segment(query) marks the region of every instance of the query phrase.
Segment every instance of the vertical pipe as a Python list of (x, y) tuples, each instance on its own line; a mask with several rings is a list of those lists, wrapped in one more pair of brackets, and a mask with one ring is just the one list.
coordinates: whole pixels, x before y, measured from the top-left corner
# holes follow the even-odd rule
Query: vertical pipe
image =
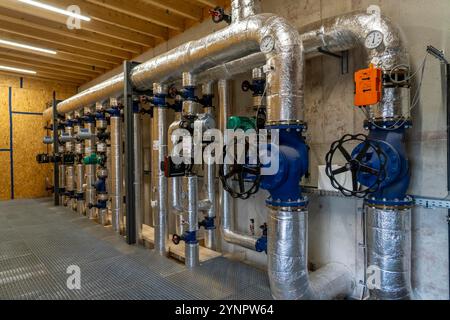
[(122, 205), (123, 201), (122, 194), (123, 185), (122, 164), (122, 136), (121, 123), (122, 121), (120, 115), (112, 115), (110, 119), (111, 135), (111, 153), (110, 157), (111, 161), (111, 193), (112, 226), (115, 232), (123, 234), (124, 221), (123, 220), (123, 210)]
[(288, 300), (303, 300), (313, 299), (313, 294), (309, 281), (308, 266), (308, 213), (306, 209), (298, 211), (287, 211), (274, 209), (270, 209), (270, 214), (268, 224), (268, 269), (270, 284), (272, 295), (275, 299)]
[[(155, 249), (158, 254), (163, 255), (167, 255), (168, 222), (168, 182), (161, 167), (161, 163), (163, 163), (167, 154), (167, 134), (168, 130), (167, 119), (167, 106), (155, 106), (154, 110), (153, 125), (153, 133), (152, 137), (153, 141), (152, 152), (153, 153), (152, 160), (152, 205), (154, 216)], [(163, 95), (167, 94), (167, 87), (159, 84), (154, 84), (154, 94)]]
[(65, 197), (64, 195), (66, 184), (66, 167), (64, 164), (60, 164), (58, 167), (58, 172), (59, 178), (58, 176), (59, 186), (59, 190), (62, 192), (59, 192), (59, 201), (60, 205), (64, 205), (65, 201)]
[(134, 156), (134, 183), (135, 195), (136, 231), (136, 235), (138, 240), (142, 239), (142, 224), (144, 223), (143, 218), (143, 176), (143, 155), (142, 126), (141, 117), (139, 113), (134, 113), (133, 117), (134, 125), (134, 146), (133, 150)]
[[(96, 178), (96, 164), (87, 164), (85, 169), (86, 173), (86, 185), (85, 196), (87, 205), (91, 204), (95, 204), (96, 191), (94, 185)], [(95, 151), (95, 124), (92, 122), (85, 122), (85, 130), (86, 128), (91, 135), (92, 133), (92, 138), (85, 140), (85, 148), (84, 152), (85, 156), (91, 156)], [(96, 208), (87, 208), (87, 215), (89, 219), (96, 219)]]
[[(56, 91), (53, 91), (52, 108), (53, 111), (52, 116), (53, 129), (52, 127), (53, 135), (53, 153), (55, 157), (60, 154), (59, 153), (58, 128), (57, 111)], [(54, 175), (53, 179), (54, 187), (54, 202), (55, 206), (59, 206), (61, 202), (60, 201), (60, 188), (59, 179), (60, 175), (59, 170), (59, 165), (58, 161), (54, 161)]]
[[(210, 207), (207, 212), (207, 217), (212, 219), (216, 218), (217, 207), (216, 200), (216, 189), (215, 187), (216, 163), (206, 164), (206, 183), (207, 197), (210, 203)], [(205, 247), (211, 249), (215, 249), (216, 245), (216, 229), (205, 229)]]
[[(255, 237), (238, 233), (234, 231), (234, 202), (230, 194), (221, 185), (221, 196), (220, 201), (223, 213), (222, 217), (221, 226), (222, 236), (225, 241), (234, 244), (253, 250), (256, 250), (256, 243), (258, 239)], [(220, 113), (219, 118), (220, 129), (225, 132), (227, 125), (227, 120), (231, 113), (231, 88), (229, 80), (221, 80), (218, 82), (219, 94), (219, 109)], [(228, 167), (224, 165), (224, 174), (228, 173)], [(226, 133), (223, 137), (227, 137)]]
[[(198, 230), (198, 179), (196, 175), (192, 174), (187, 176), (188, 205), (188, 215), (187, 219), (188, 221), (187, 232), (195, 234)], [(199, 244), (197, 240), (192, 239), (191, 241), (185, 241), (185, 265), (189, 268), (193, 268), (199, 265)]]
[(372, 299), (391, 300), (407, 300), (412, 299), (411, 276), (411, 209), (407, 208), (403, 209), (380, 209), (366, 205), (367, 211), (367, 232), (368, 262), (370, 293)]
[[(450, 196), (450, 63), (446, 63), (446, 100), (447, 122), (447, 185), (448, 193)], [(447, 218), (448, 226), (448, 276), (449, 299), (450, 301), (450, 209), (448, 209), (448, 214)]]
[(83, 198), (84, 188), (84, 165), (82, 164), (77, 164), (76, 167), (76, 183), (77, 203), (77, 210), (78, 214), (83, 215), (85, 214), (85, 202)]
[[(72, 196), (75, 190), (74, 183), (74, 166), (72, 165), (67, 165), (65, 169), (66, 169), (65, 174), (66, 175), (65, 178), (66, 183), (65, 188), (66, 186), (66, 192), (70, 193)], [(68, 206), (72, 209), (74, 209), (73, 203), (74, 199), (69, 197), (70, 198), (66, 199), (67, 203), (67, 207)]]

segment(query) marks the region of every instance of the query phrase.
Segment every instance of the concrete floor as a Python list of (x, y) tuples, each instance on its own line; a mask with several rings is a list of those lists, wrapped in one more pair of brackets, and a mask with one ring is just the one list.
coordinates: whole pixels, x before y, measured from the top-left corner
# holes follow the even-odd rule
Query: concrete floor
[[(132, 300), (141, 299), (271, 299), (268, 281), (266, 273), (241, 263), (231, 261), (221, 257), (211, 260), (194, 270), (188, 270), (181, 264), (173, 260), (157, 256), (150, 250), (140, 247), (127, 245), (122, 238), (116, 235), (111, 231), (63, 207), (54, 207), (50, 199), (0, 202), (0, 299), (128, 299)], [(81, 270), (81, 290), (70, 290), (67, 286), (67, 268), (73, 265), (79, 266)]]

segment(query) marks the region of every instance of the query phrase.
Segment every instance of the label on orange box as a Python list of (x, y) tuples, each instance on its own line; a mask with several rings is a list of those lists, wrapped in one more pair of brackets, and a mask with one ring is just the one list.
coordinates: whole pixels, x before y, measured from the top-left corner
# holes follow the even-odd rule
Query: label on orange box
[(376, 104), (381, 101), (382, 93), (382, 69), (375, 68), (371, 65), (369, 68), (360, 70), (355, 73), (355, 100), (354, 102), (355, 106), (365, 106), (372, 105)]

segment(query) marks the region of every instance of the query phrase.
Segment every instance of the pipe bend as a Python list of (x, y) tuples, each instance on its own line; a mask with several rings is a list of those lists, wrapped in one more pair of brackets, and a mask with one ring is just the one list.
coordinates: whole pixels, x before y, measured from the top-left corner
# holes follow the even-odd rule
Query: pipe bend
[[(309, 57), (319, 56), (317, 49), (321, 47), (333, 52), (348, 50), (358, 47), (364, 48), (366, 57), (368, 63), (373, 63), (384, 70), (389, 70), (399, 64), (408, 64), (409, 61), (400, 30), (387, 16), (369, 13), (362, 11), (357, 11), (345, 15), (333, 17), (300, 28), (300, 37), (305, 49), (305, 54)], [(368, 34), (373, 30), (377, 30), (382, 32), (384, 36), (384, 50), (372, 50), (365, 47), (365, 40)]]
[(258, 239), (255, 237), (250, 236), (241, 234), (242, 233), (235, 232), (227, 228), (222, 227), (222, 232), (223, 238), (226, 242), (240, 246), (251, 250), (255, 250), (256, 246), (256, 243)]

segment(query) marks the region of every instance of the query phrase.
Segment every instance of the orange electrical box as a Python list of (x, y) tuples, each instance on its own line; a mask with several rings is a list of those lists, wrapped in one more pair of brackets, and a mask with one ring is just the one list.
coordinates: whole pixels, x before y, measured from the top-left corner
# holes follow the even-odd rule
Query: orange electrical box
[(372, 105), (376, 104), (381, 101), (382, 93), (382, 69), (374, 68), (372, 64), (370, 67), (366, 69), (360, 70), (355, 73), (355, 106), (365, 106)]

